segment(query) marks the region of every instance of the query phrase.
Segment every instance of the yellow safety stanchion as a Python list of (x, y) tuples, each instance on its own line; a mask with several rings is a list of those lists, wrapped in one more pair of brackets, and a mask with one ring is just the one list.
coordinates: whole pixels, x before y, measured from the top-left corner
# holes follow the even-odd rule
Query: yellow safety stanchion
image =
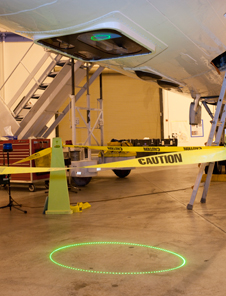
[[(68, 190), (66, 174), (66, 173), (65, 169), (64, 171), (52, 172), (50, 173), (49, 192), (47, 208), (48, 209), (44, 212), (47, 214), (72, 214), (73, 212), (70, 208), (70, 204)], [(60, 167), (65, 168), (63, 152), (62, 146), (62, 142), (60, 138), (54, 138), (53, 141), (52, 148), (51, 167)]]

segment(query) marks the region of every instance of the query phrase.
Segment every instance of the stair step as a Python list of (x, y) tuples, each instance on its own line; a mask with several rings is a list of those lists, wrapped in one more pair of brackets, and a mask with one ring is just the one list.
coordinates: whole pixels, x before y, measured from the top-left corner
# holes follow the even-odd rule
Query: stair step
[(40, 89), (44, 89), (43, 90), (47, 88), (49, 85), (50, 84), (45, 83), (47, 84), (42, 83), (44, 84), (40, 84), (38, 88)]
[(60, 61), (55, 65), (63, 67), (67, 62), (68, 64), (68, 60), (62, 60)]
[(22, 121), (23, 119), (23, 117), (16, 116), (16, 118), (15, 116), (16, 121)]
[(40, 97), (40, 95), (34, 95), (30, 97), (33, 99), (39, 99)]
[(50, 72), (48, 75), (48, 77), (55, 78), (56, 76), (59, 72)]

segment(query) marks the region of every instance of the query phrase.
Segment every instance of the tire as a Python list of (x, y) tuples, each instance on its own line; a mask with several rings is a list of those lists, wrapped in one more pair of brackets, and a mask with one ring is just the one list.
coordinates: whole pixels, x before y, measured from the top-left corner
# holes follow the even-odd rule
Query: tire
[(113, 170), (113, 171), (115, 174), (116, 175), (120, 178), (124, 178), (130, 174), (131, 170)]
[(35, 192), (36, 190), (36, 188), (34, 184), (30, 184), (29, 187), (29, 191), (31, 192)]
[(75, 185), (80, 187), (84, 187), (85, 186), (91, 181), (92, 177), (72, 177), (72, 180)]

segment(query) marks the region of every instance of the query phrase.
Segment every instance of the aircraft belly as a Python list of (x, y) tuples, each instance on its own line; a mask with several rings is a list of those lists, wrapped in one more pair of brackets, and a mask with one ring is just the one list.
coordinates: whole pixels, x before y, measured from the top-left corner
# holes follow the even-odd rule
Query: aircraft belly
[(28, 38), (37, 40), (54, 36), (62, 36), (92, 30), (98, 27), (111, 29), (111, 24), (121, 24), (135, 34), (130, 37), (136, 40), (135, 36), (139, 36), (153, 44), (154, 50), (149, 54), (141, 56), (133, 56), (102, 61), (102, 65), (108, 66), (123, 72), (127, 69), (131, 73), (137, 68), (145, 66), (182, 85), (188, 84), (188, 88), (184, 86), (184, 93), (189, 89), (208, 95), (214, 95), (219, 94), (222, 79), (210, 64), (211, 60), (226, 50), (226, 18), (222, 17), (226, 10), (226, 0), (205, 1), (207, 0), (192, 1), (170, 0), (116, 0), (112, 1), (100, 0), (85, 0), (81, 1), (75, 0), (1, 0), (0, 13), (0, 24)]

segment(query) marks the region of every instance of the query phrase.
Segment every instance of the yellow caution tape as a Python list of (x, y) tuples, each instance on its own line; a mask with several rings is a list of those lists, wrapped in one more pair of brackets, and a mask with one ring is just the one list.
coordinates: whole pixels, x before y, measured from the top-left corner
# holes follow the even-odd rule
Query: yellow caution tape
[[(169, 147), (163, 146), (141, 146), (143, 147), (136, 146), (130, 147), (132, 146), (95, 146), (75, 145), (63, 145), (63, 147), (76, 148), (84, 148), (88, 149), (99, 150), (117, 152), (167, 152), (172, 152), (185, 151), (204, 150), (213, 149), (213, 146), (190, 146), (186, 147), (170, 146)], [(219, 149), (217, 148), (222, 148), (222, 146), (214, 146), (214, 148)]]
[(32, 160), (34, 160), (40, 158), (49, 154), (52, 152), (52, 148), (50, 147), (45, 149), (44, 149), (38, 152), (33, 154), (28, 157), (14, 163), (15, 164), (16, 164), (29, 161)]
[(58, 171), (67, 169), (69, 168), (60, 168), (42, 167), (26, 167), (28, 168), (20, 167), (10, 167), (0, 166), (0, 175), (14, 174), (29, 173), (36, 173), (43, 172)]
[[(76, 148), (83, 148), (97, 150), (101, 150), (111, 152), (119, 152), (117, 153), (124, 152), (171, 152), (198, 151), (206, 151), (210, 150), (215, 149), (215, 151), (218, 151), (218, 149), (222, 149), (222, 146), (187, 146), (183, 147), (173, 146), (168, 147), (162, 146), (164, 147), (158, 146), (141, 146), (143, 147), (136, 146), (130, 147), (132, 146), (96, 146), (74, 145), (63, 145), (63, 147)], [(18, 164), (24, 162), (37, 159), (45, 156), (51, 153), (53, 148), (49, 147), (34, 154), (26, 158), (14, 163), (14, 164)]]
[(182, 165), (200, 163), (205, 163), (218, 161), (226, 159), (226, 148), (223, 147), (215, 148), (212, 147), (212, 149), (204, 150), (198, 150), (193, 152), (191, 151), (185, 151), (174, 153), (170, 153), (138, 158), (129, 160), (120, 161), (91, 166), (86, 166), (83, 168), (117, 168), (140, 167), (146, 167), (163, 166)]

